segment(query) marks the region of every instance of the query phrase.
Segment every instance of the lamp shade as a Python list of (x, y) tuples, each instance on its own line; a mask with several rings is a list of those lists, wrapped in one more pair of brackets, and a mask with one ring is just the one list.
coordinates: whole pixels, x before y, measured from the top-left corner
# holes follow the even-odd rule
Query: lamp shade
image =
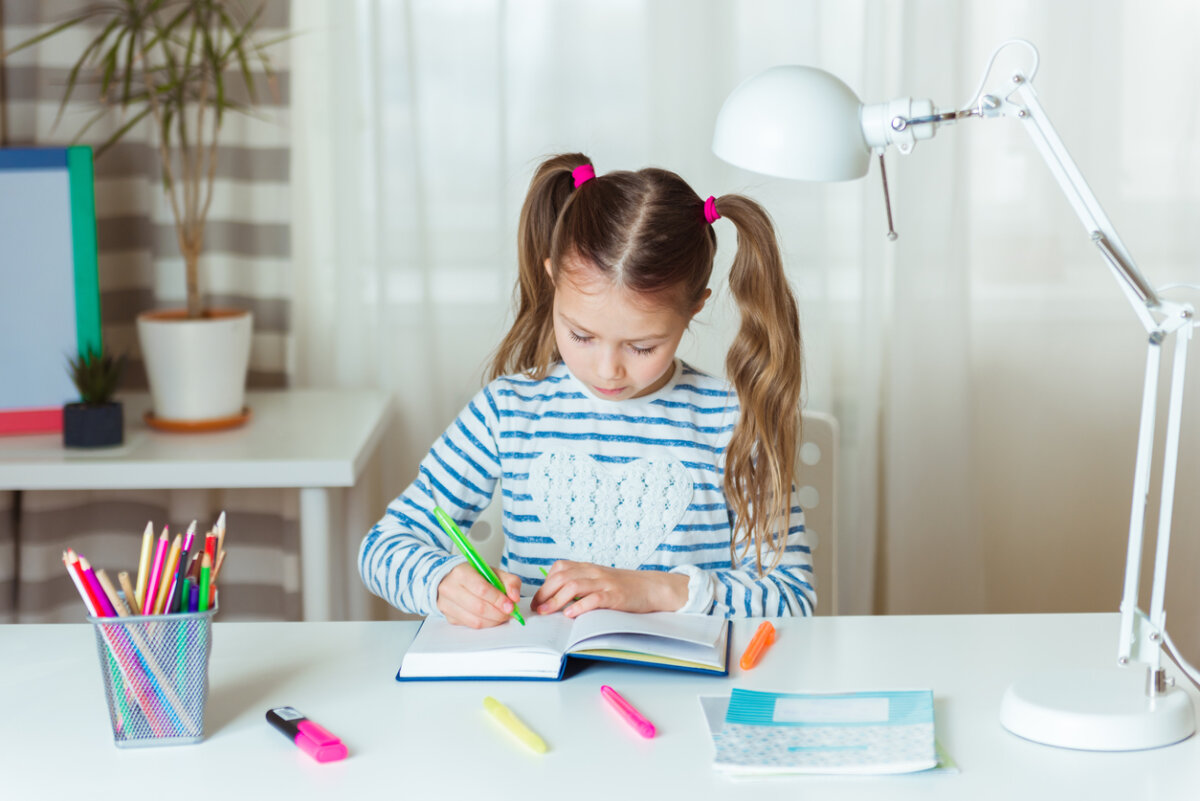
[(728, 96), (717, 118), (712, 150), (720, 158), (736, 166), (773, 176), (816, 181), (839, 181), (860, 178), (868, 172), (870, 151), (862, 130), (860, 119), (862, 105), (853, 91), (842, 81), (828, 72), (807, 66), (790, 65), (772, 67), (747, 79)]

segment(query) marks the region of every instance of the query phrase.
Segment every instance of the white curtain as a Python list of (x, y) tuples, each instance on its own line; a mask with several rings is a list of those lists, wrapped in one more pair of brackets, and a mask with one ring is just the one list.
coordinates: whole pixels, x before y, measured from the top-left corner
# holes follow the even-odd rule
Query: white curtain
[[(840, 76), (869, 103), (911, 94), (950, 108), (968, 99), (994, 46), (1013, 36), (1031, 38), (1043, 51), (1036, 86), (1068, 145), (1144, 270), (1157, 282), (1192, 278), (1197, 202), (1195, 9), (1191, 3), (1074, 0), (1056, 3), (853, 0), (626, 0), (615, 2), (503, 0), (326, 3), (296, 0), (293, 70), (293, 203), (298, 384), (383, 386), (398, 398), (399, 422), (384, 465), (386, 495), (403, 489), (428, 445), (481, 383), (485, 361), (510, 319), (517, 214), (532, 170), (543, 156), (571, 149), (589, 153), (600, 171), (658, 165), (680, 172), (701, 195), (745, 192), (765, 204), (776, 220), (790, 278), (799, 296), (808, 358), (806, 406), (834, 413), (843, 427), (838, 540), (841, 613), (1113, 610), (1120, 594), (1144, 338), (1111, 278), (1024, 134), (1011, 121), (966, 121), (888, 163), (899, 241), (888, 243), (877, 165), (866, 180), (836, 185), (789, 182), (750, 174), (721, 163), (710, 151), (713, 122), (725, 95), (752, 73), (778, 63), (815, 64)], [(724, 285), (736, 237), (718, 222), (717, 298), (693, 328), (682, 355), (702, 368), (719, 373), (737, 316)], [(1185, 535), (1198, 516), (1188, 426), (1181, 470), (1175, 576), (1168, 602), (1182, 640), (1198, 618), (1186, 575), (1200, 548)]]

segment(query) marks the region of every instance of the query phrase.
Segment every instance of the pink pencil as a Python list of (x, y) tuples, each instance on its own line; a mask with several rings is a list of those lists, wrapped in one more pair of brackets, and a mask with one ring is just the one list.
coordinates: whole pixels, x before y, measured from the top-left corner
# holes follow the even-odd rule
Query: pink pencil
[(165, 526), (157, 544), (145, 596), (147, 600), (143, 609), (143, 614), (151, 614), (154, 605), (153, 600), (157, 598), (158, 589), (163, 577), (162, 573), (168, 549), (168, 527)]

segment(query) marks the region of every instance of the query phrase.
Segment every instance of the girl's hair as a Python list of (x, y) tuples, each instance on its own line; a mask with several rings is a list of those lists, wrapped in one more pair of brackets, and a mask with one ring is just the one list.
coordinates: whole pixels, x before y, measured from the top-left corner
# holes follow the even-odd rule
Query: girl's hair
[[(702, 300), (711, 275), (717, 239), (704, 211), (705, 202), (677, 174), (659, 169), (610, 172), (575, 187), (572, 170), (591, 161), (583, 154), (563, 154), (542, 162), (532, 179), (519, 221), (517, 308), (514, 323), (495, 352), (489, 378), (519, 372), (535, 379), (544, 378), (560, 357), (554, 340), (552, 316), (555, 283), (567, 264), (588, 264), (611, 281), (690, 316)], [(741, 325), (725, 359), (726, 374), (737, 393), (741, 412), (725, 454), (724, 488), (735, 519), (730, 555), (735, 566), (752, 546), (757, 567), (762, 573), (764, 545), (769, 552), (768, 571), (780, 563), (788, 532), (796, 446), (800, 433), (799, 405), (802, 382), (802, 350), (797, 307), (784, 273), (774, 230), (767, 213), (754, 201), (737, 194), (715, 199), (716, 212), (736, 225), (739, 243), (730, 272), (730, 287), (741, 313)], [(549, 257), (553, 278), (543, 267)]]

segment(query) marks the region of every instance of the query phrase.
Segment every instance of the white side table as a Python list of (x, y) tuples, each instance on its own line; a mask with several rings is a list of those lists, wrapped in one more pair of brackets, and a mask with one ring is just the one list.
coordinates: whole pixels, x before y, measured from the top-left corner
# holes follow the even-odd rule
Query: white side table
[(148, 428), (141, 418), (150, 405), (148, 394), (123, 397), (126, 415), (125, 443), (117, 448), (88, 451), (63, 449), (59, 434), (0, 437), (0, 490), (298, 488), (299, 494), (303, 617), (309, 621), (331, 620), (334, 579), (330, 572), (342, 561), (333, 557), (333, 532), (341, 533), (343, 491), (355, 485), (384, 433), (391, 399), (384, 392), (357, 390), (285, 390), (246, 393), (253, 418), (244, 426), (227, 431), (195, 434), (164, 433)]

